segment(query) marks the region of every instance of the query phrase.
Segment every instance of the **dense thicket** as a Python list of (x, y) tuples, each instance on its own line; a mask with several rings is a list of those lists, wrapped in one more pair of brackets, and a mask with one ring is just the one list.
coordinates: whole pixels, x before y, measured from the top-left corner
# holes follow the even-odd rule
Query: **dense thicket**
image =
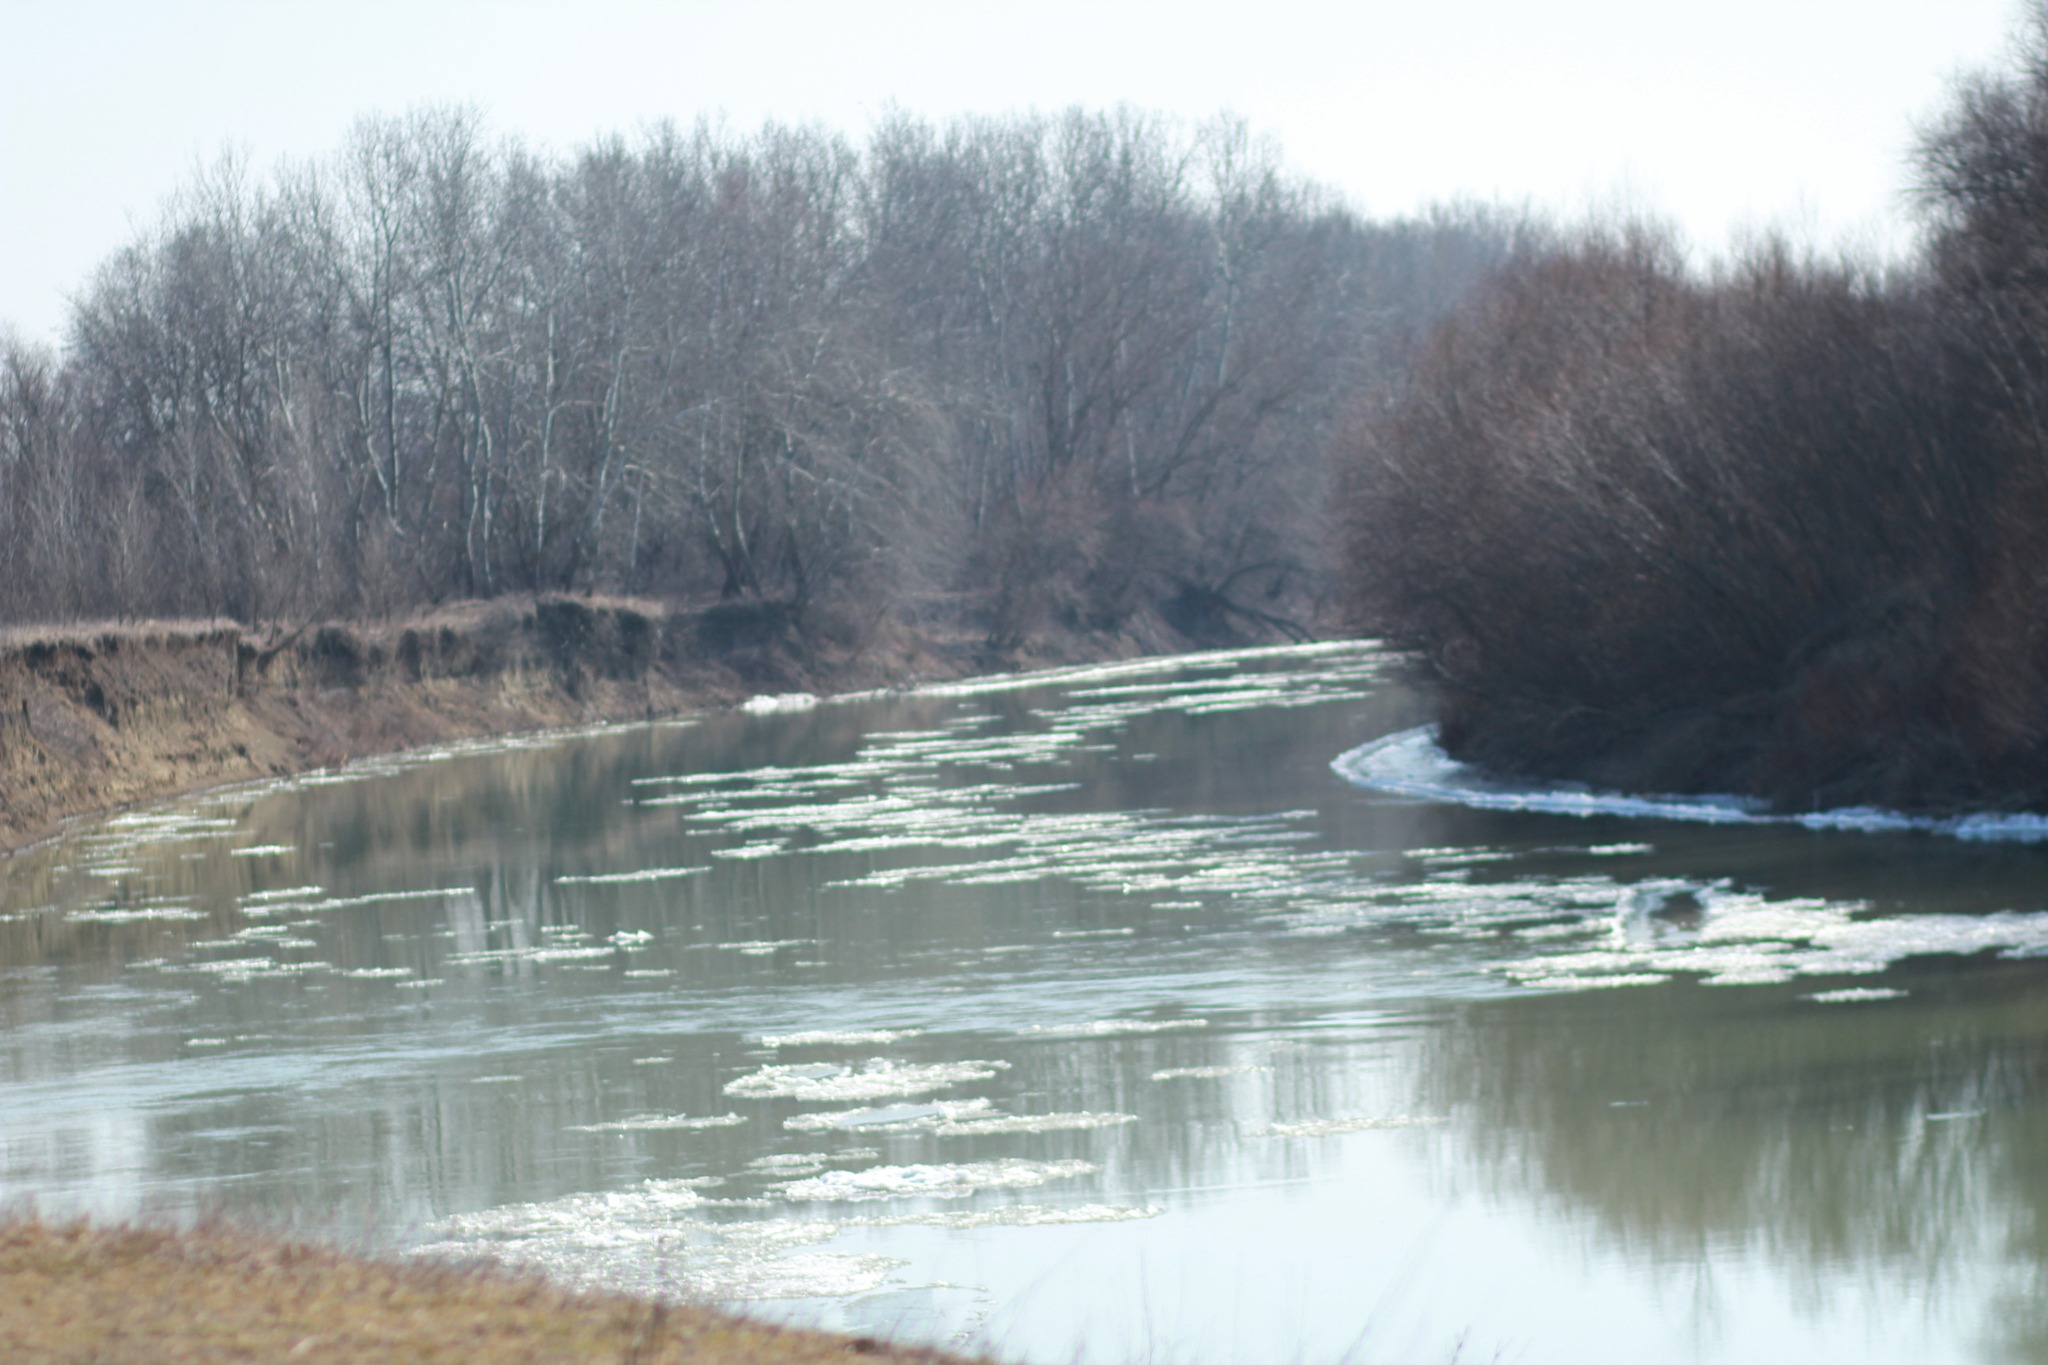
[(258, 184), (232, 163), (204, 176), (78, 295), (62, 359), (17, 344), (0, 350), (0, 620), (186, 614), (272, 620), (381, 612), (459, 596), (600, 589), (757, 603), (800, 620), (859, 621), (942, 602), (1005, 647), (1048, 625), (1114, 629), (1147, 612), (1195, 638), (1294, 627), (1327, 596), (1324, 446), (1339, 401), (1394, 372), (1405, 344), (1528, 233), (1515, 221), (1479, 211), (1371, 225), (1277, 168), (1272, 154), (1227, 122), (1192, 133), (1134, 113), (928, 124), (896, 117), (859, 147), (825, 132), (771, 127), (749, 137), (666, 128), (553, 160), (489, 138), (470, 113), (437, 111), (362, 123), (341, 155)]
[(1930, 226), (1923, 260), (1887, 274), (1800, 257), (1768, 242), (1706, 280), (1687, 272), (1669, 243), (1647, 230), (1591, 230), (1560, 251), (1521, 259), (1434, 334), (1398, 397), (1366, 413), (1349, 432), (1348, 557), (1357, 619), (1413, 651), (1442, 698), (1442, 738), (1452, 753), (1510, 771), (1637, 789), (1747, 791), (1794, 809), (1864, 802), (1939, 810), (1999, 801), (2048, 806), (2048, 8), (2040, 8), (2020, 70), (1968, 84), (1923, 144), (1919, 166)]

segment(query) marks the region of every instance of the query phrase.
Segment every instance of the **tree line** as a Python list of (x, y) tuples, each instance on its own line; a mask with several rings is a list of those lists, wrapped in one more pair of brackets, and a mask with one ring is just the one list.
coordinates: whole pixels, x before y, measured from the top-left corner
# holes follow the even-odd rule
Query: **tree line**
[(1802, 252), (1770, 239), (1709, 272), (1690, 270), (1668, 235), (1638, 225), (1596, 226), (1512, 262), (1429, 339), (1392, 400), (1362, 412), (1343, 435), (1348, 588), (1354, 620), (1410, 651), (1441, 701), (1443, 743), (1455, 754), (1510, 772), (1637, 790), (1748, 792), (1794, 810), (1862, 803), (1948, 812), (1994, 803), (2048, 807), (2048, 5), (2034, 6), (2018, 66), (1967, 81), (1918, 146), (1915, 193), (1926, 218), (1922, 251), (1890, 269)]
[(254, 622), (388, 614), (454, 598), (596, 590), (752, 604), (802, 623), (856, 630), (889, 614), (947, 613), (1005, 649), (1046, 628), (1117, 630), (1143, 618), (1178, 626), (1190, 638), (1305, 629), (1333, 597), (1326, 519), (1328, 435), (1346, 405), (1393, 382), (1425, 328), (1538, 231), (1516, 215), (1471, 208), (1374, 223), (1280, 166), (1276, 152), (1227, 119), (1193, 130), (1133, 111), (927, 122), (893, 115), (861, 143), (816, 128), (660, 128), (551, 157), (490, 133), (473, 111), (437, 109), (361, 121), (338, 154), (261, 178), (232, 158), (201, 174), (74, 296), (64, 350), (0, 345), (0, 621), (196, 615)]

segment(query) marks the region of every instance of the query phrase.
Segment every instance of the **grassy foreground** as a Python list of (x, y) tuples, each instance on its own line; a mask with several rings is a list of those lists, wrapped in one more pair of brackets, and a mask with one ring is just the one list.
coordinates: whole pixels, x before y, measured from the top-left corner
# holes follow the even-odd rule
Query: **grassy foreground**
[(373, 1259), (214, 1225), (186, 1231), (13, 1219), (0, 1223), (0, 1359), (15, 1365), (182, 1365), (186, 1362), (347, 1362), (351, 1365), (504, 1365), (545, 1362), (696, 1363), (703, 1365), (805, 1365), (860, 1356), (886, 1361), (968, 1365), (964, 1358), (933, 1351), (752, 1323), (710, 1309), (660, 1304), (622, 1296), (568, 1292), (537, 1278), (497, 1270)]

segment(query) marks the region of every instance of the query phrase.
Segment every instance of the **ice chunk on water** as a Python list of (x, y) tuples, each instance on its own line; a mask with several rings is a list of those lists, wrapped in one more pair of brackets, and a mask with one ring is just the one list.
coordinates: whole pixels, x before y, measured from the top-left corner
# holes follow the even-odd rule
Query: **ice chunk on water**
[(1156, 1082), (1178, 1079), (1212, 1079), (1270, 1071), (1272, 1067), (1247, 1065), (1221, 1065), (1169, 1068), (1151, 1072), (1150, 1079)]
[(819, 700), (815, 695), (804, 692), (781, 694), (762, 694), (749, 697), (742, 705), (741, 709), (748, 714), (762, 715), (780, 712), (807, 710), (816, 706)]
[(617, 873), (557, 876), (553, 881), (558, 885), (594, 885), (627, 884), (671, 880), (698, 875), (709, 871), (709, 866), (691, 866), (687, 867), (657, 867)]
[(1139, 1121), (1137, 1115), (1118, 1112), (1058, 1112), (1038, 1115), (994, 1115), (989, 1117), (946, 1120), (937, 1124), (933, 1130), (938, 1136), (972, 1136), (1090, 1130), (1119, 1126)]
[(640, 1115), (612, 1121), (572, 1126), (572, 1131), (597, 1132), (699, 1130), (743, 1125), (748, 1121), (745, 1116), (734, 1113), (713, 1116), (659, 1115)]
[(825, 1045), (885, 1046), (920, 1033), (918, 1029), (898, 1030), (814, 1030), (772, 1035), (762, 1035), (759, 1040), (766, 1047), (774, 1048)]
[(75, 923), (123, 924), (147, 921), (193, 921), (206, 919), (207, 915), (203, 912), (177, 904), (148, 904), (135, 907), (95, 907), (65, 911), (64, 916), (67, 921)]
[(1395, 1115), (1391, 1116), (1364, 1116), (1278, 1123), (1251, 1133), (1255, 1137), (1301, 1138), (1334, 1136), (1367, 1131), (1432, 1126), (1448, 1122), (1447, 1118), (1440, 1116)]
[(796, 939), (735, 941), (713, 945), (717, 950), (735, 952), (744, 956), (771, 956), (780, 949), (812, 945), (816, 943), (815, 939), (801, 938)]
[(1002, 1208), (979, 1210), (954, 1210), (847, 1220), (846, 1226), (925, 1226), (964, 1230), (992, 1227), (1030, 1227), (1137, 1221), (1159, 1216), (1161, 1210), (1153, 1206), (1088, 1204), (1065, 1207), (1022, 1203)]
[(1806, 899), (1772, 900), (1756, 894), (1702, 887), (1698, 927), (1686, 934), (1651, 941), (1617, 932), (1602, 946), (1535, 956), (1506, 966), (1507, 974), (1529, 986), (1565, 989), (1653, 984), (1679, 973), (1697, 974), (1710, 985), (1777, 983), (1803, 976), (1870, 975), (1908, 957), (1941, 954), (1968, 955), (1992, 950), (2009, 957), (2048, 953), (2048, 912), (2016, 913), (1864, 916), (1861, 903)]
[(1080, 1024), (1036, 1026), (1031, 1031), (1039, 1036), (1068, 1038), (1150, 1034), (1173, 1031), (1206, 1029), (1209, 1021), (1201, 1018), (1159, 1020), (1098, 1020)]
[(470, 1258), (483, 1254), (534, 1268), (572, 1285), (723, 1301), (839, 1297), (871, 1293), (883, 1286), (901, 1262), (885, 1256), (829, 1253), (806, 1250), (837, 1235), (838, 1225), (821, 1221), (770, 1219), (744, 1223), (712, 1223), (695, 1216), (707, 1203), (694, 1186), (717, 1182), (706, 1180), (654, 1180), (626, 1190), (572, 1195), (543, 1203), (516, 1205), (448, 1218), (434, 1230), (439, 1240), (414, 1249), (417, 1255)]
[(1395, 795), (1450, 802), (1483, 809), (1514, 810), (1585, 817), (1599, 815), (1715, 823), (1795, 824), (1813, 829), (1864, 832), (1923, 831), (1968, 840), (2034, 842), (2048, 840), (2048, 816), (2025, 812), (1989, 812), (1958, 818), (1937, 819), (1863, 806), (1793, 814), (1773, 814), (1761, 800), (1733, 795), (1635, 795), (1591, 788), (1577, 783), (1517, 784), (1496, 780), (1475, 767), (1450, 758), (1438, 744), (1435, 726), (1423, 726), (1382, 737), (1340, 755), (1331, 767), (1358, 786)]
[(935, 1165), (882, 1166), (858, 1171), (834, 1171), (784, 1184), (779, 1191), (792, 1200), (825, 1201), (866, 1201), (908, 1198), (962, 1199), (989, 1190), (1032, 1187), (1055, 1181), (1093, 1174), (1100, 1168), (1081, 1160), (1037, 1161), (1006, 1159), (993, 1161)]
[(879, 1058), (855, 1065), (769, 1065), (726, 1084), (725, 1094), (749, 1098), (784, 1098), (813, 1103), (856, 1103), (926, 1094), (969, 1082), (990, 1079), (1009, 1066), (1008, 1062), (973, 1060), (924, 1064), (912, 1064)]
[(931, 1131), (941, 1124), (977, 1118), (993, 1113), (993, 1103), (985, 1097), (960, 1101), (940, 1101), (918, 1104), (902, 1104), (794, 1115), (784, 1120), (784, 1128), (795, 1133), (834, 1130), (901, 1130)]
[(1765, 818), (1762, 803), (1735, 797), (1630, 796), (1569, 783), (1522, 785), (1495, 781), (1477, 769), (1449, 757), (1438, 744), (1435, 726), (1423, 726), (1389, 735), (1342, 754), (1332, 765), (1340, 775), (1360, 786), (1390, 794), (1451, 802), (1484, 809), (1517, 810), (1578, 816), (1611, 815), (1666, 818), (1719, 823), (1736, 823)]

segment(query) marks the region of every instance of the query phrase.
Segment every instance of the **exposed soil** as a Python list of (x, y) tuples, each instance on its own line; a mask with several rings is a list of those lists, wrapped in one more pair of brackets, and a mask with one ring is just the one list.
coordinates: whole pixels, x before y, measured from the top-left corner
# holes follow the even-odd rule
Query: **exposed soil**
[(870, 624), (840, 636), (813, 620), (803, 630), (778, 606), (728, 604), (691, 610), (645, 600), (545, 597), (456, 604), (419, 617), (383, 623), (320, 623), (259, 631), (221, 622), (155, 622), (0, 632), (0, 853), (39, 841), (73, 816), (217, 785), (293, 773), (459, 739), (665, 716), (734, 702), (754, 693), (801, 690), (824, 693), (908, 684), (983, 671), (1133, 655), (1187, 643), (1129, 635), (1059, 637), (1001, 658), (987, 656), (971, 633)]

